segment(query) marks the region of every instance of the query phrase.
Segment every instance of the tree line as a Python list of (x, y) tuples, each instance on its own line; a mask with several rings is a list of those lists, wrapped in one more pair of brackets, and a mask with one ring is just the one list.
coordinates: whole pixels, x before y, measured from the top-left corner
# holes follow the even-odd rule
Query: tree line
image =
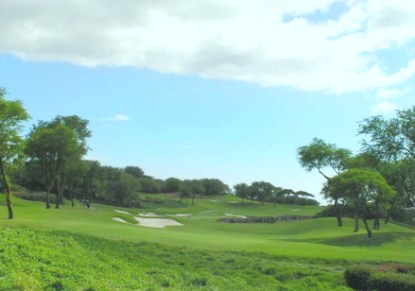
[(337, 221), (338, 227), (342, 226), (342, 218), (345, 214), (354, 218), (355, 222), (354, 232), (359, 231), (359, 220), (362, 220), (369, 237), (373, 235), (366, 219), (373, 219), (373, 229), (380, 229), (380, 221), (383, 217), (386, 224), (391, 218), (397, 221), (411, 224), (415, 224), (415, 107), (404, 110), (398, 110), (395, 117), (388, 119), (382, 116), (375, 116), (364, 119), (359, 124), (358, 134), (363, 136), (361, 149), (357, 154), (353, 154), (350, 150), (328, 143), (316, 137), (310, 144), (298, 148), (298, 159), (300, 163), (307, 171), (317, 170), (326, 180), (321, 192), (327, 200), (331, 201)]
[(255, 200), (259, 201), (263, 204), (266, 202), (271, 202), (274, 206), (277, 204), (286, 204), (309, 205), (318, 205), (319, 203), (314, 199), (314, 195), (309, 193), (305, 191), (297, 191), (297, 192), (293, 190), (275, 186), (269, 182), (261, 181), (255, 181), (249, 185), (245, 183), (239, 183), (234, 186), (235, 195), (241, 198), (243, 205), (245, 200), (246, 199)]

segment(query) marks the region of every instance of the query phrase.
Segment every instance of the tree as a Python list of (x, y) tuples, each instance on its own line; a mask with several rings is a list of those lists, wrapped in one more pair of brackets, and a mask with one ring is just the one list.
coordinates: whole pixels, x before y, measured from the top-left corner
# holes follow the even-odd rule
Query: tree
[(373, 153), (382, 160), (395, 161), (405, 158), (415, 159), (415, 106), (409, 109), (397, 111), (397, 114), (395, 118), (387, 119), (381, 116), (375, 116), (365, 119), (360, 123), (359, 130), (359, 134), (368, 136), (369, 140), (363, 140), (363, 147), (365, 151)]
[(203, 179), (199, 181), (202, 183), (205, 190), (203, 194), (206, 196), (209, 196), (222, 195), (229, 191), (229, 187), (219, 179)]
[(192, 199), (192, 205), (194, 205), (195, 199), (197, 195), (201, 195), (206, 191), (203, 184), (200, 180), (191, 180), (190, 183), (190, 187)]
[[(316, 169), (326, 180), (330, 180), (330, 177), (323, 171), (325, 168), (329, 168), (337, 174), (345, 170), (347, 161), (351, 155), (351, 151), (343, 148), (337, 148), (336, 145), (326, 143), (323, 139), (314, 138), (312, 142), (308, 145), (300, 147), (298, 150), (298, 159), (302, 167), (309, 171)], [(334, 198), (334, 204), (336, 209), (338, 226), (342, 227), (342, 209), (346, 202), (338, 198)]]
[(251, 190), (249, 186), (245, 183), (239, 183), (234, 186), (235, 194), (236, 196), (241, 198), (242, 200), (242, 204), (244, 204), (244, 199), (246, 199), (249, 195)]
[(56, 204), (56, 208), (59, 208), (63, 195), (65, 184), (65, 175), (76, 162), (80, 160), (86, 153), (88, 149), (85, 139), (91, 135), (87, 128), (87, 121), (79, 118), (78, 116), (70, 116), (66, 117), (58, 116), (50, 122), (41, 121), (33, 127), (28, 137), (25, 151), (31, 163), (37, 163), (42, 169), (45, 177), (47, 188), (47, 195), (46, 208), (50, 208), (50, 191), (55, 184), (58, 191)]
[[(375, 116), (365, 119), (360, 123), (359, 134), (366, 136), (368, 138), (363, 140), (363, 151), (367, 152), (376, 157), (380, 162), (379, 170), (393, 187), (397, 190), (397, 194), (390, 208), (385, 222), (388, 222), (390, 215), (394, 212), (398, 213), (402, 211), (402, 208), (413, 207), (415, 200), (415, 176), (414, 172), (415, 168), (415, 106), (406, 110), (398, 110), (395, 118), (387, 119), (381, 116)], [(400, 206), (401, 210), (396, 211), (396, 206)]]
[(258, 181), (260, 182), (253, 182), (250, 187), (252, 192), (256, 193), (256, 199), (262, 202), (260, 203), (263, 204), (264, 204), (264, 200), (265, 201), (272, 197), (271, 196), (274, 189), (274, 187), (271, 183), (262, 181)]
[(140, 178), (144, 176), (144, 171), (140, 168), (136, 166), (128, 166), (124, 168), (124, 171), (129, 174), (136, 178)]
[(367, 223), (367, 215), (370, 207), (374, 207), (375, 217), (375, 229), (380, 228), (379, 220), (381, 208), (388, 205), (396, 194), (395, 191), (380, 174), (374, 171), (366, 169), (350, 169), (332, 178), (325, 183), (322, 191), (326, 198), (338, 199), (341, 198), (349, 202), (354, 209), (355, 217), (355, 231), (358, 231), (358, 222), (360, 217), (362, 219), (364, 224), (369, 238), (373, 235)]
[(171, 177), (167, 179), (166, 180), (164, 183), (164, 187), (163, 191), (167, 193), (174, 193), (179, 192), (181, 183), (181, 180), (173, 177)]
[(180, 184), (179, 188), (180, 202), (184, 199), (182, 198), (187, 198), (191, 196), (192, 193), (191, 184), (190, 180), (185, 180)]
[(19, 135), (19, 132), (21, 128), (21, 123), (29, 119), (29, 115), (24, 108), (21, 102), (17, 100), (13, 101), (9, 101), (4, 99), (6, 92), (4, 88), (0, 88), (0, 182), (3, 186), (6, 193), (7, 206), (8, 210), (8, 218), (13, 220), (12, 197), (9, 180), (5, 171), (5, 163), (13, 160), (19, 157), (22, 152), (22, 140)]

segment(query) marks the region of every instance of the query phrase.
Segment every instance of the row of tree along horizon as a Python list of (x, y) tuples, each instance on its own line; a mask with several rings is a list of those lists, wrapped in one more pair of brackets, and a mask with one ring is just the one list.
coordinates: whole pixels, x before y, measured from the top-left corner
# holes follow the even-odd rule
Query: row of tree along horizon
[[(26, 138), (21, 137), (19, 133), (23, 122), (29, 119), (29, 115), (19, 100), (10, 101), (5, 99), (6, 91), (0, 87), (0, 181), (7, 195), (7, 201), (9, 218), (13, 218), (11, 195), (13, 190), (25, 198), (45, 200), (46, 208), (50, 208), (52, 201), (57, 209), (62, 203), (64, 197), (71, 200), (73, 205), (77, 199), (89, 207), (91, 200), (128, 207), (138, 207), (140, 203), (139, 192), (152, 193), (176, 193), (180, 199), (191, 198), (193, 204), (197, 196), (208, 196), (221, 195), (232, 192), (228, 185), (217, 179), (203, 179), (181, 180), (173, 177), (165, 180), (158, 179), (145, 175), (143, 170), (136, 166), (129, 166), (122, 168), (101, 165), (98, 161), (91, 161), (83, 159), (89, 149), (87, 142), (92, 133), (88, 128), (88, 120), (83, 119), (76, 115), (68, 116), (57, 116), (49, 121), (40, 121), (33, 126)], [(235, 186), (235, 194), (241, 198), (243, 203), (245, 199), (257, 200), (263, 202), (317, 205), (317, 201), (313, 199), (313, 195), (303, 191), (295, 191), (275, 186), (268, 182), (258, 181), (249, 185), (242, 183)]]

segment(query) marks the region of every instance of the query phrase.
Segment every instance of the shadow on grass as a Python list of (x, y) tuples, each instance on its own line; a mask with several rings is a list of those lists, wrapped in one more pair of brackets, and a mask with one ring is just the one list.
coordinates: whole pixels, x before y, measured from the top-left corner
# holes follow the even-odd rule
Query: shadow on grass
[(368, 238), (366, 233), (362, 233), (354, 234), (347, 236), (323, 239), (289, 239), (283, 240), (289, 242), (301, 242), (312, 243), (343, 247), (347, 246), (352, 247), (378, 247), (388, 243), (396, 242), (397, 240), (402, 241), (409, 243), (415, 243), (415, 233), (389, 232), (391, 233), (378, 233), (374, 232), (372, 238)]

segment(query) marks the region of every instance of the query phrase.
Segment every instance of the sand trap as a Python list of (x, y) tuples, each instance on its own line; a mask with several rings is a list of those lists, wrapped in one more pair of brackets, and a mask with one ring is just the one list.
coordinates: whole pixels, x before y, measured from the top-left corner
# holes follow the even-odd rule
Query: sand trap
[(238, 215), (227, 213), (225, 213), (225, 216), (237, 217), (246, 219), (247, 217), (242, 215)]
[(177, 217), (189, 217), (193, 214), (189, 213), (179, 213), (174, 215)]
[(139, 213), (138, 215), (142, 217), (164, 217), (161, 215), (159, 215), (155, 213), (149, 212), (145, 212), (147, 213)]
[(113, 211), (118, 213), (131, 215), (131, 213), (127, 211), (119, 210), (115, 210)]
[(149, 227), (156, 228), (163, 228), (167, 226), (181, 226), (182, 224), (172, 219), (164, 218), (149, 218), (137, 217), (133, 217), (139, 222), (139, 226)]
[(115, 217), (111, 219), (113, 219), (113, 220), (124, 223), (129, 223), (123, 219), (118, 217)]

